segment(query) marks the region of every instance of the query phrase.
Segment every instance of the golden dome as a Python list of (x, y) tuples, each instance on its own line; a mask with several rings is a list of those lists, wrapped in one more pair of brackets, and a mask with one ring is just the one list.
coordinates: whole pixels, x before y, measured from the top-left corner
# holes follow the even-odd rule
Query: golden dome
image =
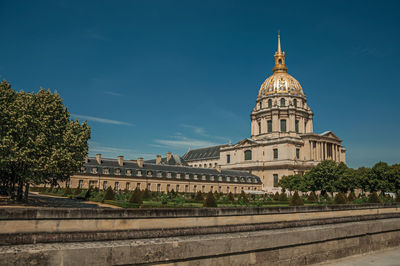
[(278, 33), (278, 49), (274, 56), (275, 60), (275, 65), (273, 68), (273, 75), (267, 78), (261, 86), (259, 92), (258, 97), (262, 97), (266, 95), (281, 93), (286, 93), (298, 95), (304, 95), (302, 88), (300, 84), (297, 80), (287, 73), (287, 67), (285, 64), (285, 52), (281, 51), (280, 36)]
[(266, 95), (281, 93), (288, 93), (298, 95), (304, 95), (302, 88), (299, 82), (293, 77), (287, 73), (283, 72), (275, 72), (275, 73), (266, 79), (261, 86), (259, 92), (259, 97)]

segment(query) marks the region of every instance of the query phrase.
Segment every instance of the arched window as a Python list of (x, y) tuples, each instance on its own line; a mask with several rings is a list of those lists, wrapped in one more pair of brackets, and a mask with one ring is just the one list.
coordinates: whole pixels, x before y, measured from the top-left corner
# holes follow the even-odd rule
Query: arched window
[(252, 160), (252, 154), (251, 150), (247, 150), (244, 152), (244, 156), (245, 158), (243, 159), (248, 160)]
[(297, 99), (294, 99), (293, 102), (294, 106), (297, 107)]
[(259, 136), (261, 133), (261, 122), (258, 122), (258, 126)]
[(262, 102), (260, 100), (259, 105), (259, 109), (262, 109)]
[(268, 108), (271, 108), (272, 106), (272, 99), (268, 99)]
[(282, 60), (280, 58), (278, 61), (278, 64), (282, 64)]
[(283, 98), (281, 98), (280, 103), (281, 103), (281, 107), (284, 107), (285, 105), (285, 99)]

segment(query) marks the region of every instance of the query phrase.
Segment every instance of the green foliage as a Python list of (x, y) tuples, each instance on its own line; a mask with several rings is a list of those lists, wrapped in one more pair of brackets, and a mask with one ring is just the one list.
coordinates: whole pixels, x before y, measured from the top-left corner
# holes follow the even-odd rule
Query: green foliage
[(338, 192), (340, 193), (337, 193), (334, 199), (334, 204), (345, 204), (347, 203), (347, 199), (345, 194), (342, 192)]
[(229, 192), (227, 197), (228, 201), (233, 202), (235, 201), (234, 195), (230, 192)]
[(111, 187), (110, 185), (106, 190), (103, 200), (114, 200), (115, 198), (115, 194), (112, 188)]
[(240, 195), (238, 200), (239, 204), (245, 205), (249, 204), (249, 200), (246, 193), (243, 190)]
[(288, 197), (287, 197), (286, 193), (282, 192), (279, 196), (278, 200), (282, 202), (288, 201)]
[(300, 196), (299, 197), (298, 191), (295, 191), (295, 192), (290, 201), (289, 205), (292, 206), (300, 206), (304, 205), (304, 203)]
[[(70, 119), (70, 114), (63, 104), (60, 96), (55, 92), (53, 93), (49, 90), (40, 89), (37, 93), (29, 93), (22, 91), (17, 92), (4, 80), (0, 85), (0, 119), (1, 123), (0, 138), (0, 194), (14, 195), (17, 191), (18, 199), (22, 199), (22, 187), (29, 188), (29, 184), (50, 184), (54, 186), (59, 182), (65, 181), (71, 175), (77, 172), (81, 166), (88, 151), (88, 146), (87, 142), (90, 137), (90, 129), (86, 122), (81, 123)], [(26, 190), (25, 198), (29, 195)]]
[(303, 177), (297, 174), (294, 175), (284, 176), (279, 180), (278, 185), (279, 186), (283, 189), (286, 189), (290, 191), (306, 191), (306, 185), (305, 181)]
[(93, 189), (89, 188), (86, 192), (84, 198), (86, 200), (88, 200), (91, 196), (91, 190)]
[(131, 195), (130, 199), (129, 197), (129, 202), (132, 203), (139, 204), (140, 206), (143, 202), (143, 194), (138, 187), (133, 191), (133, 193)]
[(81, 189), (77, 188), (76, 188), (74, 192), (74, 195), (78, 195), (82, 192)]
[(308, 201), (313, 202), (317, 201), (318, 199), (314, 191), (313, 191), (308, 195), (307, 199)]
[(143, 200), (150, 200), (152, 199), (152, 195), (151, 191), (146, 188), (143, 193)]
[(212, 192), (210, 191), (211, 192), (207, 193), (206, 200), (205, 198), (203, 206), (206, 207), (217, 207), (217, 203)]
[(162, 205), (167, 205), (168, 204), (168, 200), (166, 195), (162, 195), (161, 200)]
[(201, 191), (198, 191), (196, 194), (195, 198), (194, 199), (194, 200), (199, 202), (204, 200), (203, 195)]
[(276, 192), (273, 197), (274, 202), (275, 201), (279, 201), (279, 195), (280, 197), (279, 192)]
[(397, 193), (395, 200), (395, 202), (400, 202), (400, 193)]
[(371, 192), (368, 198), (368, 203), (381, 203), (381, 199), (379, 197), (376, 192), (373, 192), (372, 194)]
[(337, 183), (340, 175), (343, 171), (345, 165), (338, 165), (333, 161), (327, 160), (323, 161), (306, 173), (304, 177), (307, 185), (308, 190), (315, 191), (319, 190), (323, 192), (327, 191), (333, 193), (336, 189)]

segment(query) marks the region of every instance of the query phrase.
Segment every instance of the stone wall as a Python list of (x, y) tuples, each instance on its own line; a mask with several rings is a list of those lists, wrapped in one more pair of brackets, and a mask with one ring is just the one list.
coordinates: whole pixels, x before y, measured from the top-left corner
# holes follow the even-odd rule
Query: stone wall
[(0, 265), (24, 265), (28, 260), (34, 265), (93, 265), (106, 264), (110, 265), (127, 264), (161, 264), (170, 263), (186, 265), (213, 265), (230, 264), (235, 265), (258, 264), (302, 265), (393, 246), (400, 245), (400, 205), (393, 204), (385, 205), (366, 204), (362, 205), (307, 206), (299, 207), (182, 209), (134, 209), (130, 210), (106, 209), (60, 209), (6, 208), (0, 209), (0, 256)]

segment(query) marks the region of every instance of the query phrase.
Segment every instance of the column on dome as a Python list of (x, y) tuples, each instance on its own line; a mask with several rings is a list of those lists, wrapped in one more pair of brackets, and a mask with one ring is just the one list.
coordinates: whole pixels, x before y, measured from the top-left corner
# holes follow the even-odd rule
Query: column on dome
[(277, 111), (273, 111), (272, 114), (272, 128), (273, 132), (279, 132), (280, 130), (280, 126), (279, 115)]
[(295, 132), (295, 113), (291, 111), (289, 113), (289, 117), (287, 122), (288, 130), (286, 131), (291, 132)]

